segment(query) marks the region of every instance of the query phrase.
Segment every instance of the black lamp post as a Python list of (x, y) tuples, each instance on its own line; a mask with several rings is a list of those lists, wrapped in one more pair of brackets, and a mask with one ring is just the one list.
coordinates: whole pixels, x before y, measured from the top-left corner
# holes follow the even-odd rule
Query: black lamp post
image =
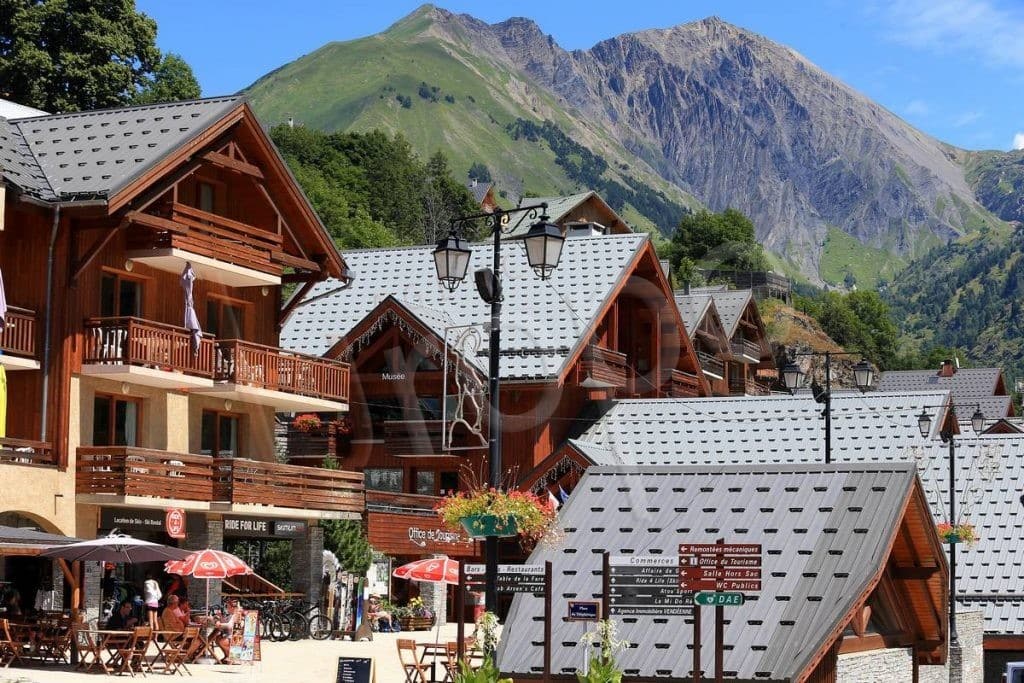
[[(822, 353), (814, 352), (797, 353), (793, 356), (812, 356), (825, 358), (825, 385), (824, 389), (812, 381), (811, 391), (816, 402), (824, 404), (824, 408), (821, 414), (825, 421), (825, 463), (831, 463), (831, 360), (833, 356), (844, 356), (861, 355), (856, 352), (827, 352)], [(783, 369), (783, 379), (786, 387), (792, 393), (803, 386), (806, 376), (792, 358)], [(873, 367), (863, 359), (854, 366), (854, 377), (856, 385), (862, 392), (870, 388), (873, 382)]]
[[(955, 526), (956, 514), (955, 455), (954, 433), (952, 428), (957, 424), (955, 406), (951, 402), (949, 419), (940, 431), (940, 437), (943, 443), (948, 443), (949, 491), (949, 523)], [(951, 642), (956, 642), (958, 638), (956, 626), (956, 583), (957, 579), (956, 560), (956, 542), (949, 542), (949, 616), (950, 638)], [(923, 410), (918, 417), (918, 425), (923, 438), (928, 438), (931, 432), (932, 417)], [(971, 418), (972, 428), (977, 436), (984, 430), (985, 417), (978, 404)]]
[[(453, 291), (466, 276), (472, 253), (467, 243), (459, 234), (460, 228), (481, 222), (493, 235), (493, 268), (476, 271), (477, 288), (484, 301), (490, 304), (488, 389), (489, 393), (489, 485), (498, 489), (502, 486), (501, 441), (500, 384), (499, 372), (502, 295), (500, 254), (503, 236), (511, 232), (525, 220), (539, 218), (521, 239), (524, 243), (528, 262), (538, 276), (543, 280), (550, 276), (559, 263), (564, 239), (560, 228), (548, 221), (545, 203), (458, 218), (452, 222), (450, 234), (438, 242), (433, 254), (438, 278), (449, 291)], [(488, 611), (495, 612), (497, 607), (496, 583), (498, 562), (498, 537), (487, 536), (485, 542), (485, 606)], [(520, 214), (516, 225), (510, 225), (513, 214)]]

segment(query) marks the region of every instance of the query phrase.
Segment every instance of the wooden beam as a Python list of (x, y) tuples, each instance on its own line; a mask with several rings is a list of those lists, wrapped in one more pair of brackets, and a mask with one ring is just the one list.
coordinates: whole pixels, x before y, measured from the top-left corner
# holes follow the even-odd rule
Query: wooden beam
[(308, 259), (309, 255), (304, 248), (292, 230), (287, 221), (285, 221), (281, 212), (265, 187), (260, 183), (255, 183), (258, 188), (270, 206), (277, 216), (279, 225), (284, 230), (279, 230), (282, 234), (286, 233), (290, 237), (292, 242), (298, 250), (301, 256)]
[(172, 232), (176, 234), (186, 234), (190, 230), (187, 226), (162, 217), (156, 216), (138, 211), (132, 211), (127, 213), (125, 217), (128, 221), (156, 230)]
[(279, 263), (283, 266), (311, 271), (315, 274), (320, 274), (320, 264), (311, 260), (290, 255), (282, 251), (271, 251), (271, 259)]
[(264, 174), (258, 166), (242, 161), (237, 160), (228, 155), (213, 151), (210, 151), (203, 154), (202, 158), (214, 165), (233, 171), (245, 174), (260, 179), (264, 179)]
[(892, 574), (895, 579), (904, 580), (927, 580), (939, 571), (939, 566), (921, 566), (919, 567), (897, 567), (892, 570)]
[(1011, 635), (1007, 634), (991, 635), (986, 634), (983, 639), (983, 650), (1002, 650), (1019, 651), (1024, 650), (1024, 636), (1020, 635)]
[(277, 328), (279, 332), (283, 327), (284, 323), (294, 310), (302, 301), (305, 296), (312, 288), (316, 284), (317, 280), (309, 280), (304, 283), (292, 296), (288, 302), (282, 307), (278, 314), (277, 321)]
[(73, 588), (75, 584), (75, 578), (70, 568), (67, 563), (67, 561), (61, 558), (58, 558), (57, 561), (60, 568), (65, 578)]
[(98, 238), (83, 257), (77, 263), (72, 273), (71, 279), (72, 283), (76, 282), (79, 277), (116, 234), (125, 228), (128, 224), (128, 220), (124, 219), (116, 226), (108, 230), (105, 234)]

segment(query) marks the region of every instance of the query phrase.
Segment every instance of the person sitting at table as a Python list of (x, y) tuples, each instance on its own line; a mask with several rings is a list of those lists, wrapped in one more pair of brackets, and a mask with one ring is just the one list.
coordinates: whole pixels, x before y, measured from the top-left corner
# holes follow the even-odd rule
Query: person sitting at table
[(243, 617), (242, 611), (236, 598), (228, 598), (225, 602), (225, 606), (227, 614), (227, 620), (220, 622), (215, 622), (215, 626), (217, 630), (211, 637), (215, 639), (217, 645), (222, 651), (224, 656), (219, 662), (223, 664), (230, 664), (230, 646), (231, 636), (236, 622), (240, 622)]
[[(368, 608), (368, 613), (371, 623), (377, 624), (380, 631), (385, 632), (400, 632), (401, 629), (399, 624), (392, 614), (382, 609), (379, 596), (373, 595), (369, 597)], [(385, 622), (387, 625), (386, 629), (384, 626)]]
[(126, 599), (121, 602), (117, 610), (111, 615), (107, 621), (106, 626), (107, 630), (131, 630), (137, 625), (138, 619), (132, 615), (132, 601)]
[(168, 596), (165, 607), (161, 614), (162, 629), (169, 631), (183, 631), (187, 624), (187, 616), (183, 616), (181, 612), (178, 595), (172, 593)]

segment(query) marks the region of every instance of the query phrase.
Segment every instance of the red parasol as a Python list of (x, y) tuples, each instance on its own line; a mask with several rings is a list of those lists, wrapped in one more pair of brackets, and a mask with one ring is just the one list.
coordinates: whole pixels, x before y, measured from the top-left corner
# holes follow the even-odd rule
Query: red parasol
[(165, 570), (169, 573), (193, 576), (197, 578), (214, 579), (220, 579), (239, 575), (252, 574), (253, 570), (241, 559), (227, 552), (210, 549), (205, 549), (193, 553), (183, 560), (170, 561), (165, 564)]
[(398, 578), (435, 583), (441, 583), (457, 585), (459, 581), (459, 562), (448, 558), (430, 558), (412, 562), (401, 566), (393, 571), (393, 575)]

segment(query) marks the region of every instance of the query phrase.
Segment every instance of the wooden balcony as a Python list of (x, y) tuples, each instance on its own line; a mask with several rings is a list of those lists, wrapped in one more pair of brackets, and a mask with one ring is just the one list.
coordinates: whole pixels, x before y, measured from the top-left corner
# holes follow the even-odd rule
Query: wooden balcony
[(666, 395), (673, 398), (695, 397), (699, 396), (699, 381), (698, 376), (678, 370), (673, 369), (663, 373), (664, 378), (663, 383), (663, 389)]
[(305, 467), (237, 458), (212, 458), (207, 456), (131, 447), (80, 447), (77, 452), (76, 492), (81, 501), (96, 504), (114, 503), (145, 506), (162, 505), (150, 499), (177, 500), (194, 509), (215, 509), (252, 514), (280, 512), (280, 508), (305, 511), (307, 517), (336, 517), (362, 513), (364, 504), (362, 473)]
[(592, 344), (584, 352), (581, 358), (578, 371), (579, 384), (587, 388), (613, 388), (618, 389), (626, 386), (629, 375), (629, 370), (625, 354)]
[(436, 518), (435, 506), (443, 499), (437, 496), (429, 496), (425, 495), (372, 490), (366, 490), (365, 494), (367, 511), (413, 514), (419, 514)]
[(347, 363), (298, 353), (238, 340), (216, 341), (215, 379), (217, 383), (210, 389), (198, 390), (197, 393), (271, 406), (281, 411), (308, 411), (331, 412), (345, 411), (348, 407), (350, 369)]
[(752, 378), (729, 378), (729, 394), (735, 396), (764, 396), (769, 395), (770, 391), (767, 385), (763, 384)]
[(129, 237), (127, 257), (161, 270), (180, 273), (186, 262), (191, 262), (202, 279), (234, 287), (280, 285), (283, 265), (308, 266), (282, 252), (282, 235), (179, 203), (164, 204), (153, 213), (132, 212), (127, 215), (134, 228)]
[(191, 335), (186, 329), (165, 324), (131, 317), (89, 319), (85, 323), (85, 338), (82, 373), (119, 381), (124, 381), (162, 388), (181, 389), (213, 386), (214, 345), (212, 336), (204, 335), (200, 341), (198, 353), (194, 355), (190, 346)]
[(725, 365), (724, 361), (707, 352), (697, 351), (697, 353), (702, 370), (707, 375), (712, 375), (718, 379), (724, 379), (725, 375)]
[(216, 458), (212, 460), (214, 473), (214, 500), (231, 503), (234, 510), (239, 506), (269, 506), (362, 515), (365, 505), (363, 475), (357, 472), (323, 469), (235, 458)]
[(77, 455), (76, 489), (78, 496), (105, 496), (157, 498), (210, 503), (213, 495), (212, 460), (206, 456), (132, 447), (78, 447)]
[(14, 438), (0, 438), (0, 463), (31, 466), (50, 467), (56, 467), (56, 460), (50, 443)]
[(4, 366), (9, 370), (38, 369), (40, 364), (36, 356), (36, 317), (33, 311), (12, 306), (8, 306), (6, 317), (6, 325), (0, 327), (0, 365)]
[(395, 420), (383, 422), (385, 450), (389, 456), (432, 456), (451, 455), (442, 451), (442, 440), (444, 424), (441, 420), (430, 421), (420, 420)]
[(740, 362), (747, 363), (758, 363), (762, 355), (762, 351), (761, 346), (751, 341), (744, 339), (733, 339), (730, 343), (731, 348), (734, 359)]

